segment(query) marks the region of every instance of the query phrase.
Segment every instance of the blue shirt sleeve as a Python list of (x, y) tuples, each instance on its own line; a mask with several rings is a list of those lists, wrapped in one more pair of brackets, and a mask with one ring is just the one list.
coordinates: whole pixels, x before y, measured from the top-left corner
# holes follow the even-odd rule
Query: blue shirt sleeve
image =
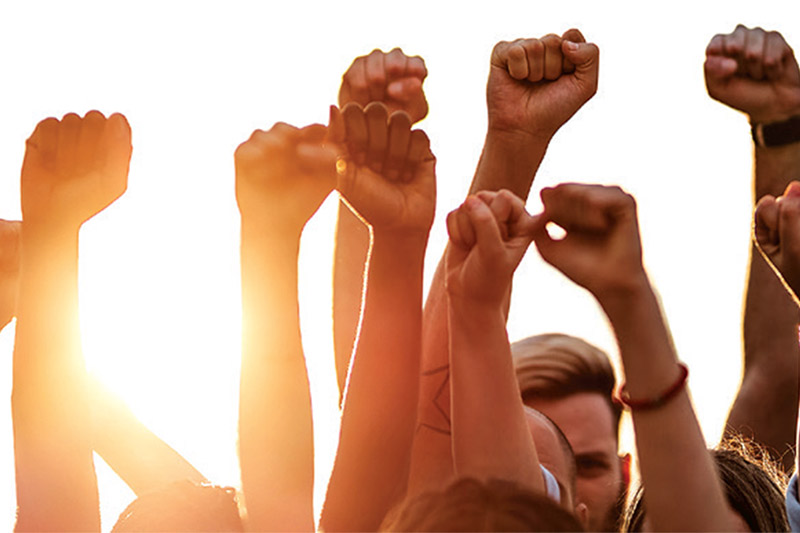
[(786, 499), (786, 506), (789, 524), (792, 532), (800, 532), (800, 502), (798, 498), (798, 476), (796, 472), (791, 479), (787, 490)]

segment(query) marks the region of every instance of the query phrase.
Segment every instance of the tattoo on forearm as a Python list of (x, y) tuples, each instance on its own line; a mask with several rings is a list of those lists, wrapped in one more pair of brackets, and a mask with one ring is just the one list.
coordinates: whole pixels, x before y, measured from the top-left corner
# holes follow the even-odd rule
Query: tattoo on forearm
[(426, 371), (422, 372), (421, 376), (430, 378), (438, 383), (436, 391), (431, 400), (435, 411), (425, 411), (428, 412), (434, 412), (438, 415), (429, 418), (424, 422), (420, 421), (418, 425), (417, 432), (424, 427), (438, 433), (449, 436), (451, 433), (451, 421), (449, 411), (449, 364)]

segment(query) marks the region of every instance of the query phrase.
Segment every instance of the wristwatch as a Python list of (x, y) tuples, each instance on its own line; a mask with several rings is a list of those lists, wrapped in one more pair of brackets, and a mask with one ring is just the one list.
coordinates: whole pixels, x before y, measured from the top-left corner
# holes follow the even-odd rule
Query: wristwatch
[(757, 146), (762, 147), (777, 147), (800, 142), (800, 116), (794, 116), (784, 121), (769, 123), (752, 123), (751, 127), (752, 137)]

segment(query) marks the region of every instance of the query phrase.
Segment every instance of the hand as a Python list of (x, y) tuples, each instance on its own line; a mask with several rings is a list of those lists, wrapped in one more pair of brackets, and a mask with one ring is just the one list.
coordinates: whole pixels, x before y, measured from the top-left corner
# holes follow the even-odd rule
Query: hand
[(422, 87), (427, 72), (423, 59), (418, 56), (409, 57), (404, 54), (400, 48), (396, 48), (388, 53), (375, 49), (369, 55), (356, 58), (344, 74), (339, 94), (339, 107), (343, 109), (348, 103), (353, 102), (365, 107), (372, 102), (383, 102), (391, 113), (404, 110), (414, 124), (427, 116), (428, 106)]
[(333, 189), (336, 181), (336, 148), (326, 142), (327, 129), (321, 125), (313, 125), (299, 129), (284, 123), (277, 123), (268, 131), (256, 130), (249, 139), (237, 148), (234, 155), (236, 174), (236, 197), (243, 221), (264, 223), (286, 229), (299, 235), (306, 223)]
[(0, 331), (14, 317), (16, 305), (20, 257), (21, 221), (9, 221), (0, 219)]
[(450, 243), (446, 253), (447, 287), (449, 295), (465, 297), (493, 305), (501, 305), (510, 286), (513, 273), (524, 255), (532, 239), (532, 232), (536, 220), (527, 213), (523, 201), (508, 190), (496, 192), (482, 191), (470, 197), (457, 209), (448, 214), (447, 221)]
[(131, 132), (127, 121), (122, 114), (114, 114), (107, 118), (98, 111), (91, 111), (82, 118), (72, 113), (65, 115), (61, 121), (54, 118), (49, 118), (40, 122), (26, 144), (26, 151), (22, 169), (21, 188), (23, 220), (27, 223), (53, 223), (76, 229), (84, 222), (101, 211), (115, 200), (126, 190), (128, 170), (131, 154)]
[(778, 271), (797, 297), (800, 293), (800, 182), (793, 181), (788, 186), (782, 196), (776, 198), (770, 195), (765, 196), (758, 202), (755, 212), (755, 229), (754, 234), (757, 245)]
[(435, 183), (435, 158), (431, 152), (427, 136), (422, 130), (411, 130), (411, 121), (407, 113), (400, 111), (390, 114), (383, 103), (373, 102), (364, 109), (356, 103), (349, 103), (341, 112), (332, 107), (331, 130), (334, 137), (346, 143), (348, 155), (338, 177), (337, 188), (346, 200), (375, 230), (427, 235), (433, 222), (436, 198)]
[(489, 130), (524, 134), (549, 139), (579, 108), (596, 93), (598, 80), (599, 50), (595, 44), (587, 43), (578, 29), (570, 29), (561, 36), (550, 34), (538, 39), (521, 39), (511, 42), (499, 42), (492, 52), (490, 73), (487, 89), (487, 101), (489, 117)]
[[(590, 291), (602, 302), (605, 295), (625, 293), (640, 288), (647, 280), (643, 269), (635, 200), (618, 187), (577, 184), (563, 184), (553, 188), (545, 188), (540, 192), (545, 211), (538, 217), (534, 235), (534, 241), (543, 259), (556, 268), (573, 281)], [(558, 241), (549, 235), (545, 225), (552, 221), (566, 231), (566, 236)]]
[(792, 50), (778, 31), (765, 32), (762, 28), (750, 29), (739, 24), (732, 34), (714, 36), (706, 49), (705, 76), (709, 96), (720, 102), (749, 115), (752, 122), (762, 122), (766, 123), (784, 120), (800, 112), (800, 72)]

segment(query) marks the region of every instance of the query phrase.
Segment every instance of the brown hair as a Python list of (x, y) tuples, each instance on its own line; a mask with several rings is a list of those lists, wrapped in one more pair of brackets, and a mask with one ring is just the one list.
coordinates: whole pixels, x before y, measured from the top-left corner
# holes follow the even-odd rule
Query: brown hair
[(389, 523), (382, 524), (381, 531), (414, 531), (418, 532), (439, 531), (582, 531), (581, 525), (575, 517), (547, 496), (506, 480), (494, 479), (482, 481), (472, 478), (463, 478), (456, 481), (443, 490), (423, 493), (404, 502), (396, 513), (392, 513)]
[[(784, 496), (787, 484), (786, 476), (760, 445), (739, 435), (732, 435), (723, 440), (716, 448), (710, 451), (715, 461), (728, 503), (742, 518), (747, 524), (751, 531), (789, 531)], [(645, 515), (643, 500), (643, 488), (639, 486), (625, 514), (623, 531), (641, 531)]]
[(579, 338), (559, 333), (550, 333), (528, 337), (512, 344), (511, 349), (520, 390), (524, 401), (542, 398), (560, 398), (581, 392), (595, 392), (601, 394), (608, 402), (612, 412), (617, 435), (622, 411), (620, 405), (613, 401), (613, 393), (616, 383), (615, 375), (607, 353)]
[(162, 488), (145, 493), (132, 502), (122, 513), (111, 532), (162, 532), (166, 531), (183, 532), (240, 532), (244, 531), (236, 500), (236, 493), (233, 488), (204, 484), (199, 484), (187, 480), (171, 483)]

